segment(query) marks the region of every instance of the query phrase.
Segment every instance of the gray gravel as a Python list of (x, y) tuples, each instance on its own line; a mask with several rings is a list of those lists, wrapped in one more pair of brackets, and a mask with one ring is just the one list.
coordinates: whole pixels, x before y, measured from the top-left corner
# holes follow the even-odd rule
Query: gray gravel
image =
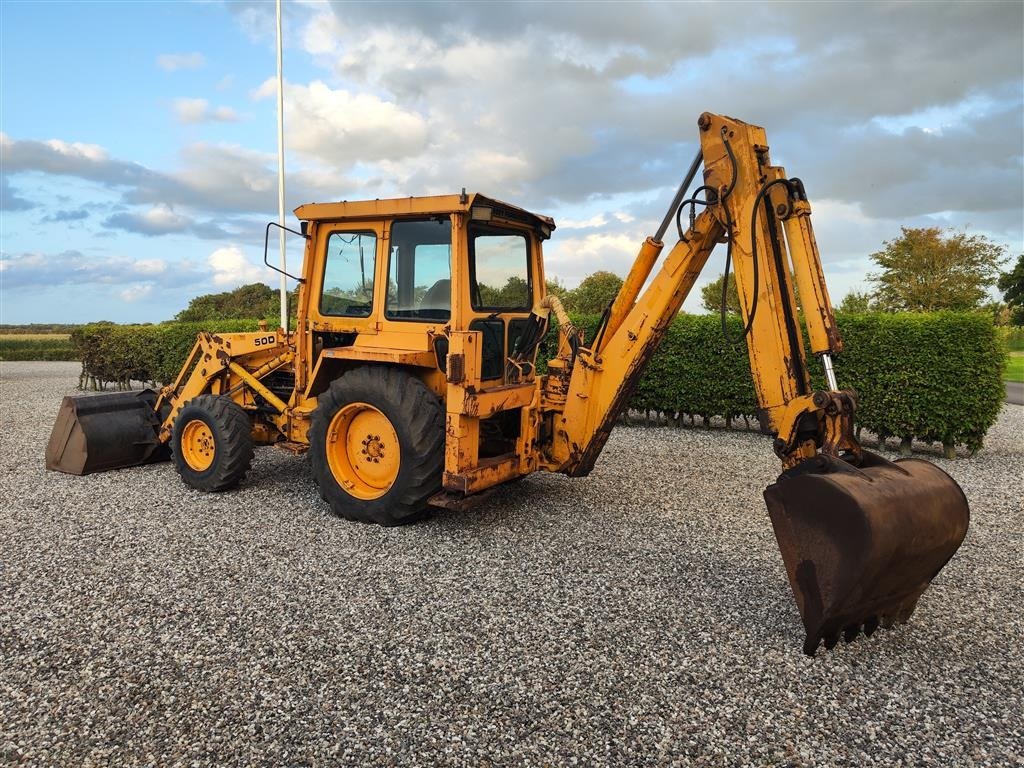
[(75, 363), (3, 363), (0, 377), (0, 762), (35, 764), (352, 765), (955, 765), (1024, 765), (1023, 695), (1024, 407), (1008, 405), (976, 458), (938, 462), (962, 483), (973, 508), (968, 541), (923, 599), (910, 624), (808, 659), (800, 653), (802, 632), (760, 494), (777, 470), (765, 437), (721, 430), (617, 428), (591, 478), (535, 476), (497, 495), (483, 508), (394, 531), (327, 517), (304, 458), (262, 448), (244, 488), (216, 497), (187, 490), (168, 463), (79, 478), (43, 471), (43, 449), (62, 394), (71, 393), (79, 370)]

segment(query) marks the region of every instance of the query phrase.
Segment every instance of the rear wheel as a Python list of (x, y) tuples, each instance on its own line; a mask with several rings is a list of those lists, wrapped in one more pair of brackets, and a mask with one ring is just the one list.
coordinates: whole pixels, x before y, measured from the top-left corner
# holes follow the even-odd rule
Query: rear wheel
[(349, 519), (391, 526), (413, 522), (425, 515), (428, 499), (440, 489), (444, 458), (444, 416), (440, 401), (420, 380), (400, 369), (377, 366), (366, 366), (349, 371), (333, 382), (328, 390), (319, 397), (309, 433), (312, 470), (322, 497), (329, 503), (333, 514)]
[(250, 419), (244, 409), (229, 398), (211, 395), (201, 395), (187, 403), (175, 419), (170, 444), (176, 468), (185, 483), (199, 491), (214, 492), (227, 490), (236, 487), (248, 471), (254, 455)]

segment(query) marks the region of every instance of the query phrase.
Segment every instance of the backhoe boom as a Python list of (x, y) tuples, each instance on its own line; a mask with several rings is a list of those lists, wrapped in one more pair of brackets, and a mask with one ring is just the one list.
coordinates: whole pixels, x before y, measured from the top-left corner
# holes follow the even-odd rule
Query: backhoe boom
[[(794, 293), (794, 279), (805, 302), (804, 312), (813, 352), (824, 356), (831, 372), (831, 354), (842, 350), (809, 218), (810, 207), (799, 181), (786, 179), (783, 168), (770, 165), (764, 129), (738, 121), (705, 113), (700, 120), (704, 183), (698, 190), (704, 197), (673, 201), (673, 206), (703, 206), (703, 211), (670, 251), (646, 290), (639, 294), (664, 246), (655, 238), (647, 238), (593, 345), (582, 348), (571, 374), (561, 428), (556, 431), (550, 456), (569, 475), (586, 475), (591, 469), (646, 365), (718, 243), (728, 240), (730, 261), (734, 263), (752, 371), (762, 426), (779, 440), (776, 447), (787, 468), (815, 455), (831, 398), (827, 393), (812, 393)], [(839, 409), (832, 429), (842, 435), (841, 450), (859, 451), (852, 435), (852, 410)]]
[[(907, 620), (930, 581), (957, 550), (966, 533), (970, 513), (961, 489), (949, 476), (930, 463), (911, 459), (893, 463), (861, 449), (854, 435), (855, 392), (839, 390), (830, 356), (843, 350), (810, 221), (810, 208), (802, 183), (771, 164), (764, 129), (707, 112), (698, 121), (705, 181), (689, 200), (684, 198), (696, 161), (666, 217), (679, 221), (689, 205), (691, 225), (669, 252), (646, 289), (640, 292), (661, 254), (665, 223), (643, 246), (593, 342), (571, 350), (564, 342), (544, 384), (553, 418), (547, 468), (574, 476), (589, 474), (652, 355), (719, 241), (728, 242), (726, 277), (733, 262), (760, 422), (782, 463), (783, 474), (763, 493), (787, 572), (806, 630), (805, 653), (813, 654), (821, 641), (831, 648), (838, 640)], [(828, 389), (813, 392), (801, 324), (806, 326), (812, 352), (822, 360)], [(802, 319), (797, 307), (796, 290), (802, 302)]]

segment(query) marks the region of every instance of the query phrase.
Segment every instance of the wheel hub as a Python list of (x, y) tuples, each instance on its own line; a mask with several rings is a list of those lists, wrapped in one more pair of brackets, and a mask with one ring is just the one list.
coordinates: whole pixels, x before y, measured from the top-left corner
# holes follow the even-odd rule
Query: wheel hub
[(210, 426), (200, 419), (194, 419), (185, 425), (180, 442), (183, 457), (190, 468), (197, 472), (206, 471), (213, 463), (216, 452), (215, 440)]
[(398, 436), (388, 417), (375, 406), (362, 402), (348, 404), (339, 409), (332, 419), (327, 433), (326, 450), (328, 464), (335, 479), (349, 494), (364, 500), (379, 498), (389, 490), (397, 478), (400, 464), (400, 454)]
[(380, 459), (384, 457), (385, 453), (384, 445), (379, 435), (368, 435), (363, 441), (363, 448), (362, 452), (365, 456), (366, 461), (379, 463)]

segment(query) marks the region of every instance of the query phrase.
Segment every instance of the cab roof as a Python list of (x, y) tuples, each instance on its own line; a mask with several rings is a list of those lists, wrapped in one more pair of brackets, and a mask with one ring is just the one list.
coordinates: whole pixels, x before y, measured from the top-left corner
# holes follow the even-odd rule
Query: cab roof
[(388, 218), (476, 211), (475, 219), (525, 224), (541, 231), (546, 238), (555, 227), (553, 218), (532, 213), (516, 206), (476, 193), (461, 194), (321, 203), (304, 204), (295, 209), (294, 213), (300, 220), (315, 221), (331, 221), (353, 219)]

